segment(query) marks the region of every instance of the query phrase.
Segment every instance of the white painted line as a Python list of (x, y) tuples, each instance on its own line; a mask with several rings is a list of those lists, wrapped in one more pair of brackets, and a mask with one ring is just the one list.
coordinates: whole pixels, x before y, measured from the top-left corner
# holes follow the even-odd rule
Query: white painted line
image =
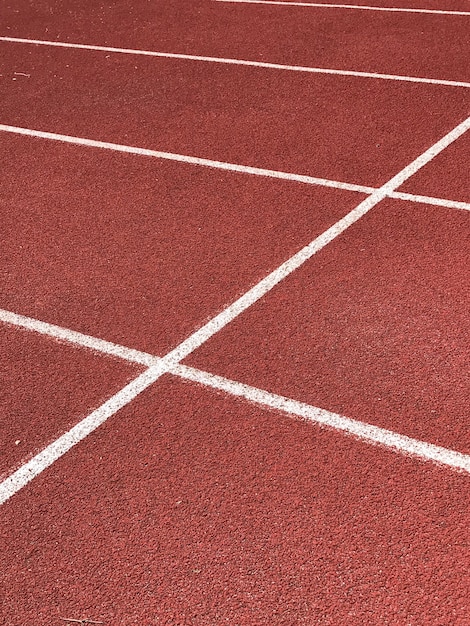
[(389, 197), (407, 201), (409, 201), (454, 209), (465, 210), (470, 211), (470, 203), (445, 199), (399, 192), (393, 192)]
[(421, 13), (426, 14), (464, 16), (470, 16), (470, 12), (466, 11), (438, 10), (415, 8), (382, 7), (375, 6), (340, 4), (317, 3), (303, 2), (291, 2), (276, 0), (214, 0), (218, 2), (232, 3), (253, 4), (278, 5), (304, 7), (343, 9), (378, 11), (387, 12)]
[(243, 66), (287, 71), (356, 77), (360, 78), (379, 79), (394, 81), (399, 81), (456, 87), (470, 88), (470, 82), (448, 80), (369, 72), (291, 65), (227, 58), (151, 51), (73, 43), (10, 37), (2, 36), (0, 41), (14, 43), (28, 44), (97, 51), (164, 58), (196, 61)]
[(138, 395), (159, 378), (165, 371), (165, 363), (160, 363), (149, 368), (84, 419), (52, 443), (3, 481), (0, 485), (0, 506), (18, 491), (48, 467), (122, 408), (128, 404)]
[(376, 190), (354, 209), (267, 276), (223, 311), (212, 319), (173, 350), (169, 355), (178, 362), (182, 360), (211, 337), (266, 294), (280, 282), (348, 228), (394, 191), (438, 154), (470, 128), (470, 116), (437, 142), (380, 188)]
[[(339, 189), (361, 193), (368, 195), (372, 194), (377, 188), (351, 183), (286, 172), (211, 160), (185, 155), (164, 152), (107, 142), (18, 127), (0, 124), (0, 131), (5, 132), (84, 146), (121, 152), (143, 156), (158, 158), (219, 169), (239, 173), (292, 181), (307, 184)], [(393, 191), (388, 193), (388, 197), (446, 207), (470, 210), (470, 204), (468, 203)]]
[[(232, 304), (205, 324), (170, 352), (78, 424), (20, 468), (0, 484), (0, 504), (4, 502), (36, 476), (115, 413), (129, 403), (140, 393), (164, 374), (173, 370), (185, 358), (261, 298), (280, 282), (369, 211), (449, 145), (470, 128), (470, 117), (447, 134), (380, 188), (376, 190), (348, 214), (262, 280)], [(26, 327), (27, 321), (21, 316), (17, 318), (9, 316), (9, 323), (20, 322), (21, 327)], [(71, 331), (70, 335), (63, 332), (61, 338), (65, 340), (69, 336), (75, 340), (77, 336)], [(57, 328), (50, 325), (50, 331), (57, 334)], [(48, 329), (48, 324), (40, 327), (44, 333)], [(116, 356), (126, 354), (121, 351), (115, 350)], [(110, 344), (105, 346), (105, 350), (114, 350)], [(35, 330), (30, 323), (30, 330)]]
[(178, 365), (172, 369), (171, 373), (192, 381), (245, 399), (253, 403), (300, 417), (305, 419), (349, 434), (363, 441), (380, 445), (399, 453), (416, 457), (422, 460), (431, 461), (470, 473), (470, 456), (459, 452), (405, 436), (398, 433), (356, 420), (316, 407), (262, 390), (257, 388), (216, 375), (183, 365)]
[(126, 153), (203, 166), (234, 172), (273, 178), (329, 187), (368, 194), (373, 192), (374, 188), (343, 182), (309, 176), (230, 163), (185, 155), (160, 151), (77, 137), (0, 124), (0, 131), (57, 141), (89, 147), (109, 150)]
[(42, 334), (55, 339), (90, 349), (94, 351), (150, 367), (157, 364), (161, 359), (152, 355), (78, 332), (29, 317), (21, 315), (0, 308), (0, 321), (19, 327)]

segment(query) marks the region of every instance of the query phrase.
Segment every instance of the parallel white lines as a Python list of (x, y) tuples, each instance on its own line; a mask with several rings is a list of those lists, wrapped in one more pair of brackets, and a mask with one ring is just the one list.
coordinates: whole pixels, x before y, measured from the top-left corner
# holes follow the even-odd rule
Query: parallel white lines
[(396, 81), (400, 81), (457, 87), (470, 88), (470, 82), (448, 80), (380, 73), (326, 68), (292, 65), (217, 57), (162, 52), (114, 47), (42, 40), (18, 38), (3, 36), (0, 41), (14, 43), (28, 44), (106, 52), (175, 59), (244, 66), (269, 69), (317, 74), (324, 74)]
[[(285, 180), (307, 184), (339, 189), (361, 193), (368, 195), (374, 192), (376, 188), (353, 183), (261, 168), (212, 160), (192, 156), (166, 152), (72, 136), (25, 128), (0, 124), (0, 131), (5, 132), (73, 144), (92, 148), (96, 148), (180, 162), (244, 174)], [(470, 210), (470, 203), (411, 194), (394, 191), (387, 192), (388, 197), (450, 208)]]
[[(225, 309), (192, 334), (164, 357), (70, 430), (0, 484), (0, 504), (4, 502), (36, 476), (115, 413), (129, 403), (146, 388), (160, 378), (163, 374), (171, 371), (186, 357), (203, 344), (266, 294), (274, 287), (383, 200), (387, 196), (460, 136), (470, 128), (470, 116), (442, 138), (380, 188), (376, 190), (348, 214), (280, 266)], [(20, 319), (21, 325), (25, 328), (26, 320)], [(111, 346), (107, 344), (106, 349), (111, 350)], [(73, 336), (82, 341), (82, 337)], [(51, 331), (57, 332), (54, 326)], [(47, 328), (42, 326), (43, 332)]]
[(0, 309), (0, 321), (54, 338), (58, 340), (94, 350), (94, 351), (150, 367), (159, 361), (158, 357), (91, 336), (32, 318), (2, 309)]
[(441, 464), (470, 473), (470, 456), (459, 452), (402, 435), (393, 431), (388, 430), (356, 420), (319, 408), (216, 375), (183, 365), (178, 365), (172, 369), (171, 373), (206, 386), (243, 398), (253, 403), (303, 418), (307, 420), (345, 432), (363, 441), (377, 444), (401, 453)]
[(253, 4), (279, 5), (290, 6), (341, 9), (364, 10), (374, 11), (391, 12), (418, 13), (441, 15), (470, 16), (470, 12), (466, 11), (437, 10), (418, 8), (411, 8), (385, 7), (361, 5), (339, 4), (300, 2), (292, 2), (277, 0), (214, 0), (220, 2), (232, 3)]

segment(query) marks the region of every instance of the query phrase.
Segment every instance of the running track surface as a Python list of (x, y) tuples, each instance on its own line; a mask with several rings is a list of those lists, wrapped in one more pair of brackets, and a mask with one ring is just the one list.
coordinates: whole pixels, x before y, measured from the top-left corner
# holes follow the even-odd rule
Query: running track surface
[[(0, 9), (0, 136), (2, 245), (0, 255), (0, 502), (1, 625), (16, 626), (97, 622), (111, 626), (198, 625), (322, 625), (465, 626), (470, 623), (469, 531), (470, 205), (469, 162), (470, 64), (468, 3), (458, 0), (394, 1), (402, 11), (219, 2), (37, 3), (15, 0)], [(79, 48), (75, 44), (296, 66), (299, 70)], [(392, 4), (377, 0), (372, 4), (383, 9)]]

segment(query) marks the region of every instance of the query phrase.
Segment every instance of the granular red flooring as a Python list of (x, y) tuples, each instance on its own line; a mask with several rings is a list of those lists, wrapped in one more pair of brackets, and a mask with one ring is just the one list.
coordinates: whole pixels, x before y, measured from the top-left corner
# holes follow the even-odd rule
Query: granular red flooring
[[(450, 206), (384, 199), (269, 291), (256, 300), (251, 289), (313, 240), (327, 242), (325, 233), (366, 198), (365, 194), (4, 132), (9, 125), (380, 187), (450, 133), (470, 115), (470, 88), (320, 74), (0, 42), (0, 316), (0, 368), (0, 626), (55, 626), (96, 622), (109, 626), (461, 626), (469, 625), (469, 454), (470, 212)], [(469, 16), (172, 0), (165, 2), (12, 0), (0, 6), (0, 35), (83, 43), (469, 82)], [(184, 362), (256, 387), (251, 393), (273, 392), (358, 421), (423, 441), (411, 457), (383, 435), (380, 445), (234, 397), (241, 390), (218, 391), (165, 373), (150, 355), (173, 357), (180, 342), (196, 350)], [(468, 140), (464, 134), (410, 178), (399, 191), (468, 203)], [(141, 377), (142, 367), (98, 352), (103, 347), (94, 337), (149, 354), (132, 357), (154, 365)], [(85, 417), (89, 434), (44, 465), (45, 446), (68, 439)], [(467, 0), (396, 0), (395, 6), (468, 11)], [(69, 344), (36, 333), (41, 320), (60, 326)], [(95, 351), (77, 346), (67, 329), (88, 334)], [(21, 330), (4, 310), (32, 317), (30, 330)], [(229, 305), (246, 295), (252, 298), (244, 314)], [(441, 446), (440, 465), (429, 460), (429, 443)], [(112, 414), (98, 429), (95, 408)], [(227, 324), (209, 338), (214, 318)]]
[(468, 338), (470, 334), (469, 212), (387, 200), (323, 250), (256, 304), (187, 359), (189, 364), (212, 372), (414, 437), (468, 453), (470, 449), (468, 424), (469, 366)]
[(118, 360), (94, 354), (88, 350), (79, 349), (37, 334), (0, 324), (0, 430), (2, 434), (0, 441), (0, 477), (4, 478), (43, 447), (50, 443), (101, 404), (138, 374), (141, 368)]

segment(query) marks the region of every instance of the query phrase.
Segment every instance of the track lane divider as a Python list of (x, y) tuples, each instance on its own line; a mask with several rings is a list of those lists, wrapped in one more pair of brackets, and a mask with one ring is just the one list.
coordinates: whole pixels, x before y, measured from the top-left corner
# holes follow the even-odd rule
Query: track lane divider
[[(94, 148), (102, 149), (155, 158), (214, 168), (237, 173), (266, 177), (332, 188), (361, 193), (368, 196), (379, 189), (358, 184), (281, 171), (236, 164), (197, 157), (114, 143), (26, 128), (8, 125), (0, 124), (0, 132), (4, 132)], [(449, 208), (470, 210), (470, 203), (393, 191), (387, 193), (388, 197)]]
[(314, 67), (292, 65), (228, 58), (163, 52), (96, 45), (54, 41), (0, 36), (0, 41), (11, 43), (29, 44), (55, 47), (97, 51), (164, 58), (195, 61), (260, 68), (317, 74), (322, 74), (397, 81), (466, 88), (470, 88), (470, 82), (448, 80), (370, 72)]
[(391, 12), (415, 13), (440, 15), (463, 16), (470, 16), (470, 11), (464, 11), (443, 10), (433, 9), (416, 8), (398, 7), (382, 7), (370, 5), (333, 4), (306, 2), (274, 0), (214, 0), (218, 2), (246, 4), (253, 4), (302, 7), (310, 7), (327, 9), (366, 10), (370, 11)]

